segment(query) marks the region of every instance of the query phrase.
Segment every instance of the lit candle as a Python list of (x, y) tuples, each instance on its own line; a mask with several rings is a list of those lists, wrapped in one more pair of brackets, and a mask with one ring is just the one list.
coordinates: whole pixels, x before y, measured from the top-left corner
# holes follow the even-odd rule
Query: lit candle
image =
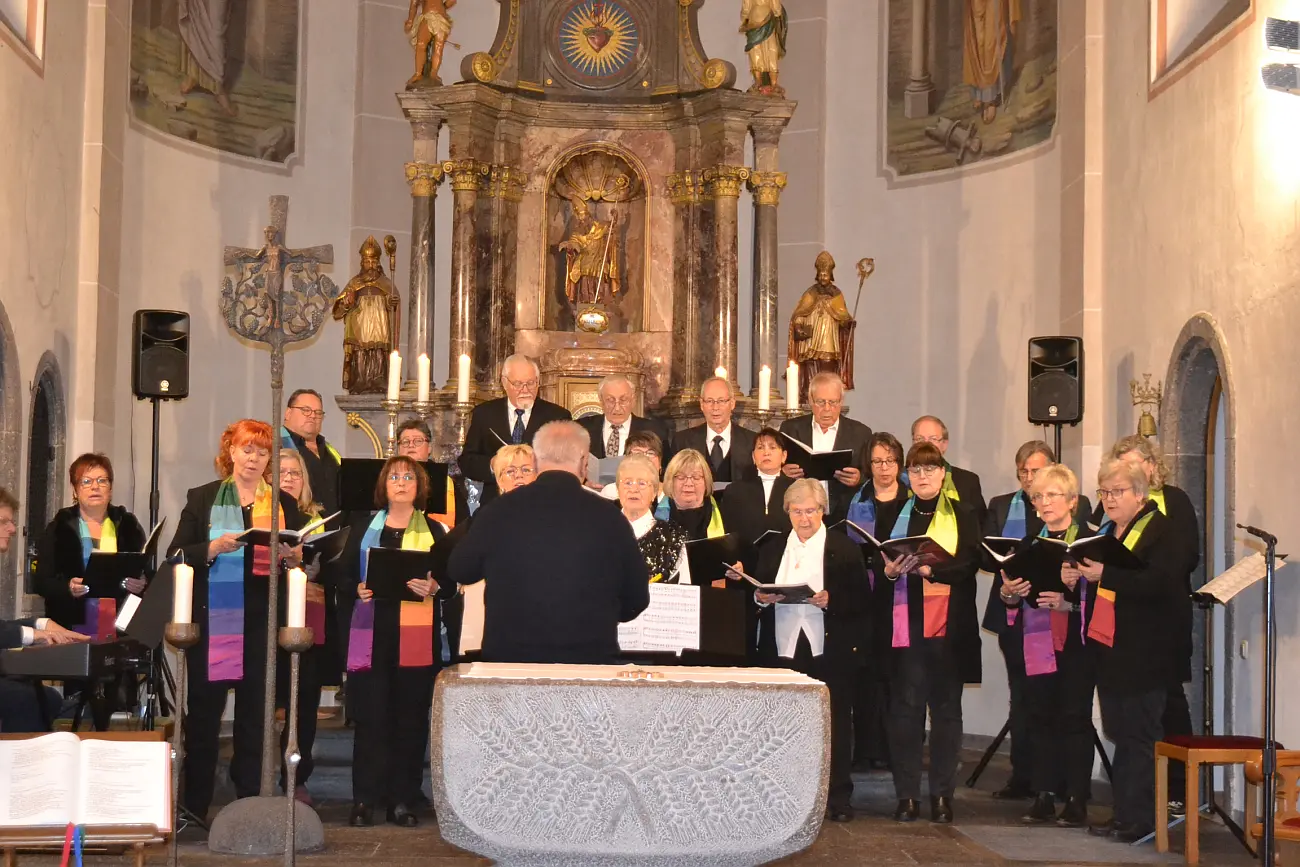
[(720, 366), (715, 369), (714, 373), (716, 377), (723, 379), (727, 378), (728, 373), (725, 367)]
[(173, 568), (174, 592), (172, 621), (177, 624), (188, 624), (192, 622), (193, 583), (194, 569), (186, 563), (179, 563)]
[(799, 364), (795, 361), (790, 361), (787, 370), (786, 395), (786, 403), (788, 409), (797, 409), (799, 405)]
[(458, 362), (457, 395), (456, 400), (460, 403), (465, 403), (469, 402), (470, 368), (471, 362), (470, 358), (466, 353), (459, 356)]
[(421, 353), (417, 360), (417, 401), (422, 402), (427, 402), (429, 398), (430, 382), (430, 362), (427, 354)]
[(390, 401), (398, 401), (400, 393), (402, 372), (402, 366), (400, 353), (396, 350), (393, 350), (390, 356), (387, 398)]
[(758, 377), (758, 407), (760, 411), (766, 411), (770, 410), (770, 398), (771, 370), (769, 366), (763, 365), (760, 369)]
[(305, 626), (305, 612), (307, 577), (305, 571), (300, 568), (293, 568), (288, 572), (287, 588), (286, 626), (290, 628), (301, 628)]

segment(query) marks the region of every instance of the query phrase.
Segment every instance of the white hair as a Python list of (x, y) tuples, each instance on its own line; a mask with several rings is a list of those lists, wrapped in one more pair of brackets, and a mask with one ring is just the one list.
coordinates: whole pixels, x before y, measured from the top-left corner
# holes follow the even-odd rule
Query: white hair
[(635, 393), (635, 387), (628, 376), (620, 373), (614, 373), (606, 376), (601, 380), (598, 386), (598, 396), (603, 400), (605, 392), (607, 386), (613, 384), (626, 384)]
[(533, 441), (533, 449), (536, 456), (539, 473), (548, 469), (560, 469), (580, 475), (590, 449), (590, 437), (586, 429), (575, 422), (566, 420), (557, 420), (542, 425), (535, 435)]
[(788, 513), (792, 504), (808, 499), (814, 501), (824, 514), (828, 512), (828, 500), (826, 492), (819, 481), (808, 478), (795, 480), (787, 489), (783, 497), (783, 508)]
[(838, 390), (841, 397), (843, 396), (845, 390), (843, 381), (837, 373), (830, 371), (819, 371), (811, 380), (808, 387), (808, 394), (809, 400), (812, 400), (813, 391), (819, 387), (829, 385), (834, 385)]
[(502, 363), (501, 372), (501, 376), (504, 378), (508, 369), (513, 365), (520, 363), (527, 363), (532, 369), (535, 377), (540, 379), (540, 369), (536, 361), (524, 354), (520, 353), (515, 353), (506, 358)]

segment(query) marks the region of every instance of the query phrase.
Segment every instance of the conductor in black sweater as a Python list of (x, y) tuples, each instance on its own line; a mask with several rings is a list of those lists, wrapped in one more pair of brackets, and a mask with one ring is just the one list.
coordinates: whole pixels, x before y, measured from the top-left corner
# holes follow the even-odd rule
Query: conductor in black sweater
[(460, 585), (486, 580), (482, 659), (487, 662), (606, 664), (618, 661), (617, 624), (635, 619), (649, 604), (648, 571), (630, 524), (615, 504), (583, 489), (581, 480), (590, 448), (589, 434), (572, 421), (553, 421), (542, 426), (533, 439), (538, 475), (534, 483), (480, 509), (466, 538), (454, 549), (447, 567), (448, 577)]

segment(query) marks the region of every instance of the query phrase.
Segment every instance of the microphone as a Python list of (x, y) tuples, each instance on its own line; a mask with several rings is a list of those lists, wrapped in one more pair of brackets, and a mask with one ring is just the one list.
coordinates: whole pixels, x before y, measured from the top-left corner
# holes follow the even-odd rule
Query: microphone
[(1249, 534), (1259, 538), (1267, 544), (1276, 545), (1278, 539), (1274, 535), (1256, 527), (1237, 523), (1236, 527), (1245, 531)]

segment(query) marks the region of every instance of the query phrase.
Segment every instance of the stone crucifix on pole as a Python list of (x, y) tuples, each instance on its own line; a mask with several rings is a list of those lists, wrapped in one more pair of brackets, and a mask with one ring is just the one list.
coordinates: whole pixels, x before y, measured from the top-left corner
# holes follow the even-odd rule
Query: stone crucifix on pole
[[(289, 201), (287, 196), (271, 196), (269, 201), (270, 222), (264, 230), (265, 245), (258, 249), (225, 246), (223, 265), (237, 270), (236, 278), (224, 277), (218, 307), (228, 327), (242, 339), (269, 345), (271, 362), (271, 412), (273, 439), (270, 470), (274, 488), (279, 486), (279, 439), (282, 420), (284, 353), (287, 345), (314, 337), (327, 317), (340, 288), (319, 271), (320, 266), (333, 264), (332, 244), (293, 250), (284, 246)], [(272, 798), (280, 760), (274, 721), (278, 619), (279, 549), (280, 512), (273, 508), (271, 514), (262, 759), (259, 798)], [(274, 854), (283, 848), (251, 852), (252, 848), (270, 847), (279, 835), (266, 832), (277, 825), (279, 814), (253, 802), (258, 799), (244, 799), (227, 806), (214, 824), (209, 847), (217, 850), (220, 824), (236, 840), (222, 839), (222, 851), (232, 851), (225, 846), (232, 841), (239, 854)], [(233, 811), (229, 822), (221, 822), (227, 811)]]

